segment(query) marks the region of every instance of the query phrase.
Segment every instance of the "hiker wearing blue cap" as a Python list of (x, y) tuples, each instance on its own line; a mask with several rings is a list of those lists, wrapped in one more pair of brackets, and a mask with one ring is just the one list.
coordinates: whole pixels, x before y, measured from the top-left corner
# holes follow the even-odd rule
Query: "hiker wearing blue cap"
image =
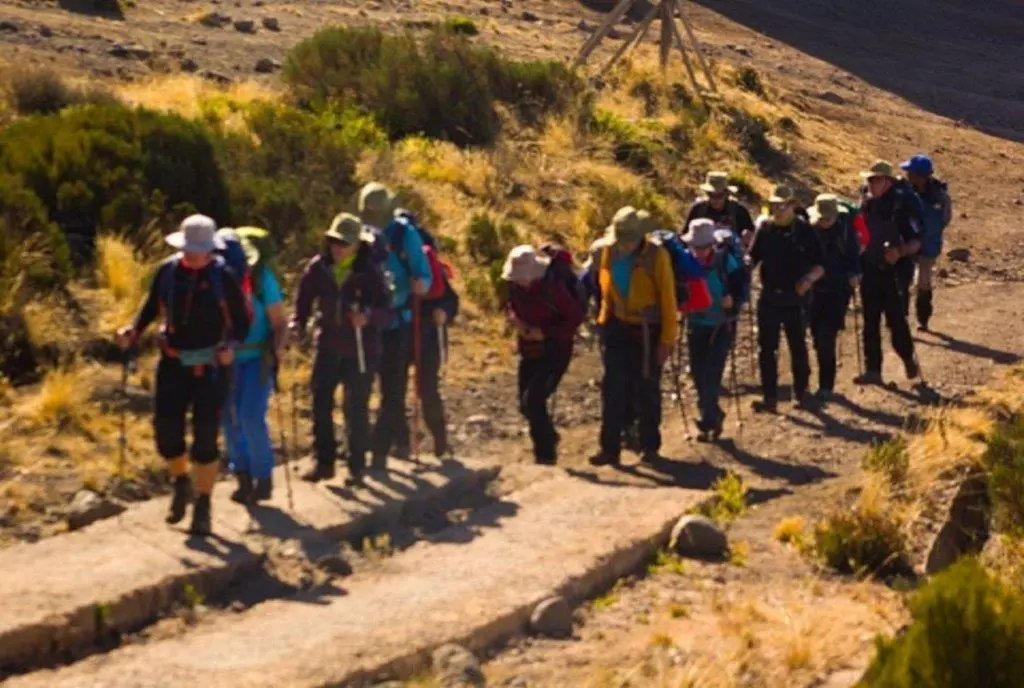
[[(161, 355), (156, 375), (154, 434), (159, 454), (165, 459), (173, 484), (172, 501), (166, 521), (171, 524), (180, 523), (193, 499), (193, 485), (188, 473), (190, 457), (194, 465), (196, 499), (190, 533), (199, 536), (209, 535), (211, 530), (211, 494), (218, 475), (218, 441), (220, 414), (226, 398), (226, 383), (234, 360), (233, 347), (246, 339), (250, 325), (250, 316), (242, 288), (223, 260), (213, 252), (226, 248), (214, 220), (202, 215), (193, 215), (183, 221), (179, 231), (168, 235), (165, 242), (180, 251), (159, 266), (145, 303), (133, 324), (118, 331), (118, 343), (125, 351), (136, 346), (144, 330), (160, 316), (164, 319), (160, 340)], [(186, 419), (190, 409), (193, 434), (191, 448), (186, 443)]]
[(935, 178), (932, 160), (927, 155), (918, 154), (899, 165), (922, 202), (923, 228), (922, 244), (918, 259), (917, 278), (917, 292), (915, 302), (915, 310), (920, 329), (926, 331), (933, 311), (933, 271), (937, 258), (941, 255), (944, 231), (952, 219), (952, 203), (945, 183)]

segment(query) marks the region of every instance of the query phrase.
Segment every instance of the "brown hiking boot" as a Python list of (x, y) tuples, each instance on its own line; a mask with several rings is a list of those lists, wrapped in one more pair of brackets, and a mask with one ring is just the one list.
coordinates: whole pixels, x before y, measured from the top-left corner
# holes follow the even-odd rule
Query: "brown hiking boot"
[(205, 537), (212, 534), (211, 499), (209, 495), (201, 495), (196, 499), (193, 511), (193, 518), (190, 529), (190, 534), (199, 537)]

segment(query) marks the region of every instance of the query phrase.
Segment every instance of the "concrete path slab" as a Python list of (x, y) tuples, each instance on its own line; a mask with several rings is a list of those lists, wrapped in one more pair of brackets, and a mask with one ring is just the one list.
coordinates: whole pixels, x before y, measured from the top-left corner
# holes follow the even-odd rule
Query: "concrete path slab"
[(136, 506), (118, 518), (100, 522), (81, 531), (0, 551), (0, 668), (34, 666), (50, 657), (94, 641), (98, 605), (102, 605), (107, 627), (128, 631), (154, 619), (180, 596), (186, 582), (208, 597), (261, 564), (270, 541), (297, 538), (302, 545), (315, 542), (322, 546), (325, 537), (337, 540), (356, 540), (397, 523), (404, 511), (444, 498), (449, 492), (467, 490), (498, 475), (498, 467), (448, 461), (432, 463), (425, 472), (412, 472), (412, 464), (398, 463), (386, 481), (370, 480), (369, 488), (354, 495), (337, 482), (314, 485), (293, 479), (295, 511), (287, 512), (283, 468), (275, 474), (275, 501), (249, 511), (229, 500), (230, 489), (223, 484), (214, 496), (214, 537), (205, 541), (186, 536), (187, 520), (174, 528), (163, 523), (168, 498), (156, 499)]
[(554, 593), (564, 595), (575, 603), (592, 596), (641, 564), (657, 547), (666, 543), (675, 520), (702, 497), (700, 492), (679, 489), (605, 486), (561, 475), (533, 484), (478, 512), (464, 524), (444, 530), (431, 542), (422, 542), (384, 562), (380, 568), (343, 580), (344, 589), (315, 599), (273, 600), (240, 615), (222, 616), (182, 637), (122, 649), (55, 671), (43, 671), (9, 680), (10, 687), (155, 686), (360, 686), (386, 676), (406, 676), (424, 667), (432, 650), (447, 642), (459, 642), (476, 651), (522, 631), (535, 604)]

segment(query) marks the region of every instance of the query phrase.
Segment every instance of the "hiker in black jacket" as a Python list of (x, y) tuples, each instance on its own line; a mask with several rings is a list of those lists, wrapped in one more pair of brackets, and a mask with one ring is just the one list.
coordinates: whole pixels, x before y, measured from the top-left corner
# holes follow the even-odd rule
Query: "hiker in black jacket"
[(892, 338), (892, 345), (902, 360), (909, 380), (917, 378), (920, 372), (907, 319), (906, 289), (910, 286), (902, 279), (908, 263), (911, 276), (913, 272), (912, 260), (921, 247), (922, 230), (918, 199), (903, 186), (898, 184), (891, 163), (879, 160), (868, 170), (861, 173), (861, 177), (867, 182), (869, 193), (861, 208), (870, 237), (862, 257), (862, 271), (861, 293), (864, 316), (864, 344), (866, 371), (855, 380), (859, 384), (882, 384), (881, 318), (884, 313)]
[[(189, 456), (194, 464), (196, 498), (190, 532), (198, 536), (210, 535), (212, 525), (210, 499), (218, 473), (220, 413), (226, 399), (234, 348), (246, 338), (251, 318), (241, 287), (222, 259), (213, 255), (214, 249), (223, 248), (223, 242), (216, 237), (217, 225), (211, 218), (194, 214), (184, 220), (179, 231), (167, 236), (167, 243), (181, 252), (161, 264), (152, 283), (148, 297), (134, 324), (118, 331), (118, 343), (125, 351), (134, 347), (147, 327), (160, 315), (164, 320), (160, 343), (162, 353), (156, 376), (154, 431), (158, 452), (167, 462), (174, 489), (167, 522), (173, 524), (182, 520), (193, 497), (193, 484), (188, 474)], [(193, 438), (190, 449), (186, 443), (186, 414), (191, 409)]]
[(809, 317), (809, 323), (817, 356), (819, 385), (816, 395), (820, 402), (828, 401), (834, 390), (837, 366), (837, 342), (839, 334), (843, 329), (850, 296), (859, 284), (860, 276), (859, 243), (847, 210), (833, 194), (821, 194), (815, 200), (815, 205), (808, 210), (808, 216), (822, 245), (824, 275), (815, 283)]
[(810, 371), (805, 336), (805, 310), (813, 286), (824, 274), (821, 245), (810, 226), (795, 214), (795, 195), (789, 187), (779, 186), (769, 201), (772, 215), (766, 218), (756, 231), (749, 254), (752, 269), (760, 267), (761, 293), (757, 307), (759, 358), (763, 400), (754, 403), (754, 411), (774, 413), (777, 407), (777, 358), (780, 330), (785, 331), (791, 357), (793, 377), (793, 400), (798, 407), (806, 407)]
[(729, 229), (744, 246), (748, 246), (754, 231), (754, 223), (748, 209), (733, 197), (738, 191), (737, 187), (728, 185), (728, 176), (725, 172), (713, 171), (707, 173), (705, 181), (699, 188), (707, 195), (697, 200), (690, 209), (684, 225), (687, 229), (695, 219), (711, 219), (715, 224), (715, 229), (720, 232), (725, 229)]

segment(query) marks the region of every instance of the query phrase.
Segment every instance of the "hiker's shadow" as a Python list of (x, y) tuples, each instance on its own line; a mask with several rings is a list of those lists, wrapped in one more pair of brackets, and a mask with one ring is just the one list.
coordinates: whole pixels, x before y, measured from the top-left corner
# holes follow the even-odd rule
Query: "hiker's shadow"
[(746, 466), (762, 477), (774, 480), (781, 480), (791, 485), (804, 485), (819, 482), (825, 479), (836, 477), (836, 474), (815, 465), (805, 465), (784, 463), (753, 454), (740, 447), (731, 439), (724, 439), (717, 443), (718, 447), (736, 461)]
[(727, 472), (704, 459), (699, 463), (680, 461), (660, 457), (654, 461), (632, 465), (620, 465), (616, 467), (618, 472), (638, 478), (644, 482), (615, 479), (606, 474), (593, 471), (569, 468), (565, 470), (570, 476), (605, 486), (635, 487), (677, 487), (696, 490), (709, 490), (717, 480), (725, 476)]
[(125, 20), (125, 14), (121, 8), (120, 3), (115, 0), (58, 0), (58, 6), (63, 10), (79, 14), (106, 18), (121, 21)]
[(961, 340), (941, 332), (930, 331), (930, 335), (941, 341), (937, 342), (919, 336), (915, 338), (916, 342), (927, 346), (944, 348), (954, 352), (977, 358), (986, 358), (997, 364), (1009, 365), (1021, 361), (1021, 356), (1015, 353), (996, 349), (980, 344)]
[(228, 540), (218, 534), (210, 534), (206, 536), (193, 535), (189, 534), (184, 544), (188, 549), (229, 561), (244, 554), (249, 551), (245, 544)]
[(860, 405), (845, 395), (836, 395), (829, 403), (842, 407), (868, 421), (891, 428), (901, 428), (904, 423), (904, 417), (898, 415), (875, 409), (870, 409)]
[(519, 503), (501, 499), (496, 499), (491, 503), (476, 511), (465, 521), (448, 525), (434, 533), (426, 534), (422, 536), (425, 541), (436, 544), (468, 544), (484, 533), (487, 529), (501, 527), (503, 520), (517, 516), (520, 509)]
[(825, 408), (813, 410), (813, 415), (820, 423), (816, 424), (797, 416), (791, 416), (787, 419), (794, 425), (812, 430), (819, 431), (830, 437), (837, 437), (861, 444), (870, 444), (878, 440), (887, 438), (889, 433), (860, 428), (841, 421), (828, 413)]

